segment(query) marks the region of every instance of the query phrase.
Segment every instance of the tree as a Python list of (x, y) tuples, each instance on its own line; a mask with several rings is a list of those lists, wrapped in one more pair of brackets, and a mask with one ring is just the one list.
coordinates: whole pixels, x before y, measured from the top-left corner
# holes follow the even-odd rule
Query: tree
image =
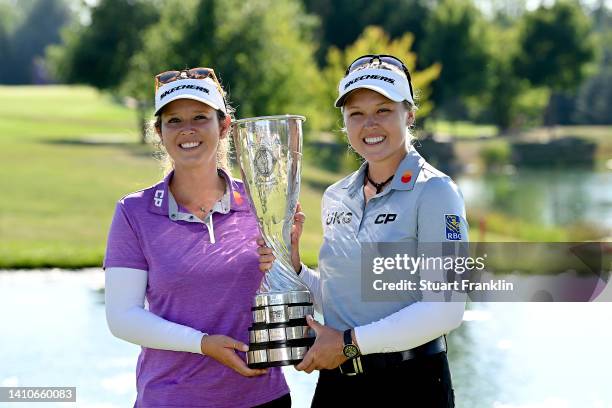
[(20, 26), (26, 15), (30, 13), (35, 0), (0, 0), (0, 30), (4, 31), (8, 34), (12, 34), (18, 26)]
[(0, 84), (8, 83), (8, 78), (11, 74), (12, 71), (11, 62), (12, 57), (11, 52), (11, 37), (16, 25), (19, 25), (23, 19), (23, 11), (24, 2), (16, 4), (13, 0), (0, 0), (0, 60), (3, 64), (0, 64)]
[[(465, 102), (471, 118), (476, 120), (495, 124), (500, 134), (506, 134), (509, 130), (522, 126), (523, 122), (527, 122), (534, 108), (537, 110), (539, 99), (533, 95), (526, 80), (517, 77), (513, 69), (512, 63), (518, 50), (516, 25), (496, 24), (489, 29), (490, 39), (487, 43), (490, 59), (487, 69), (482, 75), (486, 88), (477, 95), (465, 97)], [(505, 44), (501, 48), (499, 44)]]
[(476, 2), (487, 18), (488, 20), (493, 21), (496, 25), (507, 28), (513, 25), (515, 21), (519, 19), (526, 11), (526, 0), (476, 0)]
[(142, 45), (141, 31), (158, 19), (158, 11), (150, 1), (138, 0), (101, 0), (91, 11), (91, 23), (87, 25), (76, 24), (64, 33), (64, 45), (49, 50), (49, 59), (54, 67), (56, 75), (65, 82), (91, 85), (99, 89), (116, 89), (125, 76), (130, 58)]
[(512, 126), (512, 121), (516, 114), (515, 110), (517, 97), (524, 88), (520, 80), (515, 76), (510, 63), (509, 58), (503, 55), (500, 55), (492, 62), (489, 92), (485, 92), (485, 106), (488, 106), (491, 112), (491, 116), (500, 133), (506, 132)]
[[(0, 33), (0, 42), (4, 41), (4, 46), (0, 44), (4, 51), (5, 57), (9, 60), (3, 60), (4, 72), (2, 82), (8, 84), (27, 84), (32, 83), (35, 74), (34, 67), (35, 60), (43, 56), (47, 45), (60, 42), (60, 29), (69, 20), (70, 14), (64, 0), (38, 0), (32, 6), (22, 22), (9, 37), (7, 32)], [(26, 7), (23, 3), (20, 7)]]
[(612, 125), (612, 11), (605, 4), (603, 0), (600, 0), (598, 7), (593, 11), (594, 28), (598, 51), (596, 72), (581, 85), (578, 91), (576, 101), (576, 110), (574, 118), (578, 123), (605, 125)]
[(608, 68), (607, 70), (603, 70), (596, 75), (588, 79), (581, 88), (577, 98), (576, 107), (576, 118), (580, 123), (602, 125), (612, 125), (612, 69)]
[[(10, 57), (10, 50), (9, 35), (4, 25), (0, 24), (0, 61), (9, 61)], [(5, 64), (0, 64), (0, 83), (6, 83), (8, 75), (10, 74), (10, 72)]]
[[(397, 39), (393, 40), (379, 27), (372, 26), (366, 28), (360, 37), (343, 51), (333, 46), (328, 52), (326, 69), (322, 72), (325, 84), (323, 107), (333, 107), (338, 94), (338, 82), (344, 77), (346, 68), (353, 60), (364, 54), (381, 53), (394, 55), (401, 59), (406, 65), (410, 72), (416, 97), (416, 102), (419, 108), (417, 118), (422, 119), (430, 113), (433, 107), (430, 99), (432, 82), (440, 75), (440, 64), (434, 64), (422, 70), (416, 70), (417, 62), (417, 56), (411, 49), (414, 38), (411, 33), (407, 33)], [(327, 124), (325, 128), (332, 129), (337, 128), (337, 124), (343, 121), (339, 110), (335, 109), (336, 113)], [(338, 138), (344, 143), (344, 135), (338, 134)]]
[(551, 89), (548, 107), (545, 113), (545, 124), (552, 125), (558, 123), (560, 107), (564, 99), (564, 95), (575, 91), (585, 77), (585, 66), (594, 58), (594, 49), (589, 18), (585, 14), (580, 5), (575, 2), (567, 0), (560, 0), (549, 7), (541, 6), (536, 10), (525, 15), (519, 39), (520, 50), (514, 62), (516, 72), (518, 76), (528, 79), (533, 86), (543, 86)]
[(311, 36), (311, 32), (314, 22), (311, 16), (305, 13), (299, 1), (289, 1), (255, 0), (245, 3), (239, 0), (203, 0), (199, 2), (188, 2), (172, 0), (166, 3), (159, 22), (142, 34), (147, 40), (140, 51), (131, 59), (129, 75), (122, 87), (123, 91), (142, 101), (151, 101), (153, 94), (153, 75), (164, 70), (198, 66), (212, 67), (220, 74), (222, 83), (230, 93), (230, 100), (238, 100), (237, 115), (241, 117), (290, 113), (305, 114), (308, 118), (307, 126), (317, 129), (320, 125), (319, 90), (321, 86), (313, 56), (314, 52)]
[(316, 55), (320, 66), (324, 65), (327, 53), (331, 46), (342, 49), (355, 42), (367, 26), (379, 26), (392, 38), (396, 38), (407, 32), (413, 33), (415, 39), (414, 50), (419, 52), (421, 40), (424, 36), (424, 24), (430, 11), (429, 0), (379, 0), (375, 1), (367, 0), (303, 0), (308, 11), (317, 15), (321, 20), (321, 28), (318, 32), (319, 47)]
[(525, 15), (519, 39), (520, 50), (515, 61), (515, 69), (518, 75), (528, 79), (533, 85), (550, 87), (554, 90), (574, 90), (584, 77), (583, 67), (594, 57), (594, 50), (590, 33), (590, 21), (576, 1), (559, 0), (550, 7), (541, 6), (536, 10)]
[(430, 16), (426, 23), (425, 36), (422, 46), (422, 58), (426, 64), (440, 63), (442, 68), (440, 78), (433, 83), (432, 101), (447, 113), (451, 113), (458, 106), (462, 105), (466, 96), (478, 95), (487, 88), (486, 73), (489, 67), (490, 57), (488, 53), (488, 36), (485, 23), (481, 13), (469, 0), (442, 0)]
[[(116, 93), (126, 77), (130, 61), (134, 53), (142, 47), (143, 38), (140, 33), (159, 19), (158, 9), (155, 2), (142, 0), (101, 0), (91, 11), (91, 22), (87, 25), (76, 24), (64, 32), (64, 44), (60, 46), (50, 47), (47, 53), (47, 58), (56, 76), (66, 82), (91, 85), (101, 90), (108, 90)], [(138, 121), (142, 136), (141, 140), (144, 144), (144, 129), (145, 105), (136, 104)]]

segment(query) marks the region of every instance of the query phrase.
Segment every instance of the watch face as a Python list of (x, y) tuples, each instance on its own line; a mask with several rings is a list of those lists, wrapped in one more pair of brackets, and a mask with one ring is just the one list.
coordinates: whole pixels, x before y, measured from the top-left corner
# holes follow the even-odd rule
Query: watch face
[(355, 357), (357, 356), (359, 352), (357, 347), (355, 345), (351, 344), (344, 346), (343, 352), (346, 357), (350, 359)]

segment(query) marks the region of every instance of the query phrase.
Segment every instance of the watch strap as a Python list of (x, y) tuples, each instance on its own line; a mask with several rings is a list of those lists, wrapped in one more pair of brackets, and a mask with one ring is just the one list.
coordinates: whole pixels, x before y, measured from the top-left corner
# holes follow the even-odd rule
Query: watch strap
[(352, 329), (348, 329), (344, 331), (344, 342), (343, 353), (346, 358), (352, 359), (360, 356), (361, 354), (358, 346), (353, 342), (352, 337)]
[(344, 340), (344, 344), (345, 346), (348, 345), (353, 344), (352, 339), (352, 333), (351, 335), (352, 329), (348, 328), (350, 329), (345, 330), (343, 336)]

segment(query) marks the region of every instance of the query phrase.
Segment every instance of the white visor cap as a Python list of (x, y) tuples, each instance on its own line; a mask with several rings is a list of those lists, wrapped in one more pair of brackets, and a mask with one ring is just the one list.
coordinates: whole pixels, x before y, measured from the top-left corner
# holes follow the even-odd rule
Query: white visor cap
[(414, 101), (410, 91), (410, 87), (407, 78), (403, 75), (392, 70), (376, 68), (369, 68), (367, 69), (357, 70), (350, 73), (340, 81), (338, 89), (339, 95), (335, 103), (336, 107), (342, 107), (348, 94), (355, 89), (364, 88), (377, 92), (395, 102), (407, 101), (414, 105)]
[(169, 103), (178, 99), (190, 99), (198, 101), (210, 106), (216, 110), (220, 110), (227, 114), (227, 112), (223, 97), (220, 92), (216, 84), (212, 78), (207, 78), (203, 79), (181, 79), (167, 83), (162, 86), (156, 91), (155, 98), (155, 115), (158, 115), (163, 107)]

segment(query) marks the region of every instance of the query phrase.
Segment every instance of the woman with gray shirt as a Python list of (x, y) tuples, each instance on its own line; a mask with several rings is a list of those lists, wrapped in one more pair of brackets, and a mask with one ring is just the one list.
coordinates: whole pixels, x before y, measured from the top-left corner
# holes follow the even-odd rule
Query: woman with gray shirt
[[(429, 301), (425, 292), (414, 291), (414, 296), (390, 297), (388, 301), (370, 302), (364, 300), (362, 289), (362, 251), (364, 243), (403, 243), (414, 248), (415, 254), (432, 253), (432, 249), (468, 240), (468, 227), (462, 195), (450, 178), (427, 163), (411, 145), (410, 128), (414, 122), (416, 108), (409, 71), (399, 58), (386, 55), (365, 55), (352, 62), (340, 84), (336, 107), (341, 108), (350, 146), (365, 160), (360, 169), (326, 189), (322, 202), (322, 218), (324, 240), (320, 250), (318, 273), (300, 263), (296, 236), (293, 247), (293, 266), (312, 292), (324, 317), (325, 326), (308, 317), (309, 325), (317, 334), (316, 342), (296, 369), (306, 371), (321, 370), (312, 406), (326, 406), (340, 398), (349, 406), (360, 406), (365, 395), (371, 394), (385, 406), (454, 407), (454, 395), (446, 353), (446, 334), (461, 324), (465, 305), (464, 301)], [(274, 257), (260, 240), (260, 268), (269, 268)], [(435, 278), (443, 281), (442, 271), (434, 271)]]

